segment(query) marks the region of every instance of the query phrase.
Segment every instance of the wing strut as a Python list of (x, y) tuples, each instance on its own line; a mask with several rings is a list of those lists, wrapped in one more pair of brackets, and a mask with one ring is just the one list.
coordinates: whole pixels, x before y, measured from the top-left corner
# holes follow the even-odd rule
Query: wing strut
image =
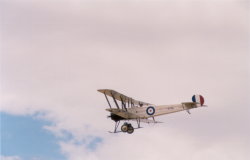
[(118, 109), (120, 109), (118, 104), (112, 92), (111, 91), (111, 95)]
[(106, 99), (108, 103), (110, 108), (111, 108), (111, 105), (108, 99), (106, 94), (104, 93)]
[(117, 121), (115, 124), (114, 134), (115, 133), (117, 132), (117, 129), (119, 125), (120, 121)]
[(132, 100), (131, 101), (131, 107), (134, 107), (134, 104)]
[(140, 126), (140, 118), (139, 118), (137, 119), (136, 119), (138, 126), (138, 128), (142, 128)]
[(120, 97), (122, 105), (122, 109), (123, 107), (127, 112), (126, 103), (125, 104), (121, 96)]

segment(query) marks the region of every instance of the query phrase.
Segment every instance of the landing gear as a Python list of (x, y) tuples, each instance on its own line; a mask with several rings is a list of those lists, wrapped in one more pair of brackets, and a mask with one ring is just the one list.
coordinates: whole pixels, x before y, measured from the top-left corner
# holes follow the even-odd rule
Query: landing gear
[(127, 132), (127, 133), (131, 134), (135, 131), (134, 130), (133, 126), (129, 123), (125, 122), (121, 127), (121, 131), (123, 132)]
[(121, 127), (121, 131), (123, 132), (127, 132), (128, 130), (128, 123), (125, 122)]
[(120, 121), (116, 121), (114, 132), (115, 134), (117, 131), (117, 129), (120, 123)]
[(130, 127), (129, 125), (127, 132), (128, 134), (132, 134), (134, 131), (134, 129), (130, 123)]

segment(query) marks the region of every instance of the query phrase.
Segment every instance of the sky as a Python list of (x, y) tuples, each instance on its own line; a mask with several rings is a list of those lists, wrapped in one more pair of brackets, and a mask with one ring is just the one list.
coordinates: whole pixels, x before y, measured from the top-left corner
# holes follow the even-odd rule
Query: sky
[[(59, 147), (57, 143), (57, 139), (53, 135), (43, 128), (44, 125), (51, 125), (50, 123), (36, 119), (31, 116), (19, 116), (15, 115), (15, 116), (5, 113), (1, 113), (1, 152), (7, 155), (16, 155), (16, 154), (20, 156), (24, 159), (30, 159), (38, 157), (45, 159), (57, 160), (65, 159), (60, 153)], [(28, 157), (33, 156), (29, 153), (33, 154), (34, 157)], [(23, 147), (25, 146), (31, 146), (29, 147)]]
[[(153, 1), (149, 0), (111, 0), (107, 1), (95, 0), (42, 0), (0, 0), (1, 18), (0, 41), (1, 51), (1, 100), (0, 116), (1, 122), (1, 160), (89, 160), (124, 159), (163, 160), (167, 159), (178, 160), (184, 159), (195, 160), (248, 160), (250, 156), (250, 124), (250, 99), (249, 1), (245, 0), (164, 0)], [(126, 134), (111, 134), (107, 132), (113, 130), (114, 122), (107, 118), (109, 114), (105, 110), (108, 106), (104, 96), (96, 90), (96, 89), (113, 89), (138, 100), (158, 105), (167, 104), (175, 104), (190, 101), (193, 94), (202, 94), (208, 107), (192, 109), (190, 114), (183, 112), (157, 117), (155, 118), (165, 123), (152, 125), (143, 124), (143, 129), (136, 130), (132, 135)]]

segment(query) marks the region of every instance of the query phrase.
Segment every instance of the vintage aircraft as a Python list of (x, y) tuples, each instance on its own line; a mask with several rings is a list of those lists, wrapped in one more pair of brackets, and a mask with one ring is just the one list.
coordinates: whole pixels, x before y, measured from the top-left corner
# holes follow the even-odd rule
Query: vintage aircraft
[[(171, 113), (187, 110), (186, 111), (190, 114), (189, 110), (193, 108), (202, 107), (204, 107), (204, 98), (200, 95), (193, 95), (192, 100), (192, 102), (184, 102), (180, 104), (168, 105), (155, 105), (148, 103), (136, 100), (130, 97), (124, 95), (116, 91), (108, 89), (99, 89), (98, 91), (104, 94), (110, 108), (105, 109), (111, 113), (109, 117), (114, 121), (116, 122), (114, 132), (110, 133), (125, 132), (126, 132), (130, 134), (134, 133), (134, 129), (142, 128), (140, 126), (140, 122), (151, 123), (162, 123), (155, 120), (154, 116), (158, 116)], [(138, 126), (139, 127), (135, 128), (129, 123), (125, 121), (130, 121), (128, 120), (133, 120), (137, 122)], [(111, 96), (113, 100), (116, 107), (117, 108), (112, 108), (111, 104), (107, 96)], [(121, 131), (117, 131), (117, 129), (121, 120), (124, 120), (125, 122), (121, 127)], [(121, 105), (120, 106), (116, 100), (121, 101)], [(153, 119), (148, 119), (151, 118)]]

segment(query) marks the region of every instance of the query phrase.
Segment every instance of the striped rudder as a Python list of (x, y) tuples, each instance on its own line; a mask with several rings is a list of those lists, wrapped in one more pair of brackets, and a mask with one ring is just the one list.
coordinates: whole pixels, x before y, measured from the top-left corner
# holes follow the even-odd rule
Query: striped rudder
[(192, 100), (193, 102), (198, 103), (202, 106), (203, 106), (204, 102), (204, 97), (201, 95), (193, 95)]

